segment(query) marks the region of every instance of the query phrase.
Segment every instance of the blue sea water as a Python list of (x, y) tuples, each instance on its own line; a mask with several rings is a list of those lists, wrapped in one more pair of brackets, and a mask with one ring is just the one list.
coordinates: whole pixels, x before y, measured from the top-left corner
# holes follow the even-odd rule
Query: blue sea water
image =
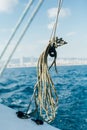
[[(52, 125), (63, 130), (87, 130), (87, 66), (64, 66), (60, 67), (57, 67), (58, 71), (58, 73), (57, 75), (54, 71), (54, 67), (51, 71), (52, 78), (54, 82), (57, 92), (58, 92), (59, 102), (57, 115), (55, 119), (51, 124)], [(33, 92), (33, 89), (37, 79), (36, 68), (32, 67), (30, 68), (21, 68), (7, 69), (4, 73), (2, 77), (0, 79), (0, 103), (4, 104), (8, 106), (17, 110), (26, 110), (29, 102), (29, 100)]]

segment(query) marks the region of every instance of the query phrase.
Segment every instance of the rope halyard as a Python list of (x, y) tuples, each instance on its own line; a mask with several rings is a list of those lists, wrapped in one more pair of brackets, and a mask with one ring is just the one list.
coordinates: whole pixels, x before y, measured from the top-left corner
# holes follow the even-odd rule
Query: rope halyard
[[(56, 69), (56, 61), (57, 55), (56, 48), (62, 45), (66, 44), (66, 43), (62, 38), (58, 39), (56, 36), (55, 42), (50, 41), (48, 45), (41, 55), (40, 55), (37, 66), (37, 83), (35, 85), (33, 95), (30, 102), (27, 113), (29, 113), (29, 109), (32, 101), (34, 98), (36, 107), (35, 112), (40, 113), (40, 118), (41, 116), (43, 120), (49, 123), (50, 122), (54, 120), (55, 118), (58, 105), (58, 96), (56, 90), (54, 86), (54, 84), (50, 75), (50, 70), (53, 65), (55, 66), (55, 71)], [(48, 65), (48, 56), (49, 56), (53, 57), (53, 61), (50, 67)]]
[[(58, 21), (58, 17), (61, 7), (62, 0), (60, 0), (57, 14), (56, 22), (55, 22), (51, 37), (49, 41), (49, 43), (46, 48), (40, 56), (38, 61), (37, 68), (37, 82), (34, 87), (33, 95), (32, 96), (26, 113), (21, 112), (17, 112), (18, 117), (25, 119), (29, 118), (32, 114), (39, 113), (40, 117), (42, 117), (44, 121), (49, 122), (53, 121), (56, 115), (56, 113), (58, 105), (58, 96), (56, 90), (54, 86), (54, 84), (50, 75), (50, 70), (53, 65), (55, 66), (55, 69), (57, 73), (56, 65), (56, 61), (57, 55), (56, 48), (62, 45), (66, 44), (66, 42), (60, 38), (56, 37), (56, 30)], [(0, 70), (0, 75), (1, 75), (9, 62), (14, 53), (24, 36), (30, 25), (32, 21), (39, 9), (44, 0), (39, 0), (39, 1), (36, 7), (31, 15), (31, 16), (28, 21), (23, 30), (23, 32), (21, 32), (21, 34), (16, 44), (11, 52), (11, 53), (7, 60), (3, 66)], [(34, 0), (31, 0), (29, 4), (25, 10), (19, 21), (14, 30), (14, 31), (11, 36), (7, 44), (0, 57), (0, 61), (3, 56), (9, 45), (16, 33), (16, 32), (21, 24), (27, 13), (33, 1)], [(34, 100), (36, 109), (33, 112), (29, 113), (29, 111), (33, 98)], [(48, 63), (48, 56), (51, 56), (53, 59), (53, 61), (49, 68)]]
[(56, 18), (52, 31), (50, 38), (50, 40), (52, 40), (56, 38), (56, 33), (58, 22), (59, 15), (63, 2), (63, 0), (58, 0), (58, 5)]
[(57, 93), (55, 89), (54, 84), (52, 80), (50, 75), (47, 61), (48, 59), (49, 51), (51, 47), (51, 46), (50, 42), (46, 49), (41, 55), (38, 61), (38, 79), (37, 88), (38, 92), (37, 90), (36, 102), (39, 107), (40, 115), (45, 121), (50, 122), (55, 118), (57, 108), (58, 104), (58, 98)]
[[(38, 61), (37, 68), (37, 83), (35, 85), (33, 94), (32, 99), (34, 99), (35, 101), (36, 109), (35, 113), (37, 111), (44, 121), (48, 122), (48, 123), (54, 120), (58, 106), (58, 96), (56, 90), (54, 86), (54, 84), (50, 75), (50, 70), (53, 65), (55, 66), (55, 70), (57, 73), (56, 65), (56, 61), (57, 55), (56, 48), (65, 44), (67, 43), (61, 38), (56, 37), (56, 32), (58, 20), (59, 13), (62, 5), (62, 0), (59, 0), (59, 4), (57, 14), (56, 21), (53, 28), (50, 40), (49, 39), (49, 43), (46, 48), (40, 56)], [(51, 64), (49, 68), (48, 64), (48, 56), (52, 57), (53, 58), (53, 62)], [(29, 103), (29, 105), (27, 113), (29, 112), (30, 105)], [(32, 100), (31, 100), (30, 104), (33, 101)]]
[[(67, 43), (61, 38), (59, 40), (56, 36), (56, 38), (55, 42), (50, 41), (48, 45), (41, 55), (40, 55), (37, 66), (37, 78), (38, 76), (37, 80), (36, 85), (35, 83), (33, 94), (31, 98), (26, 112), (24, 113), (20, 111), (19, 111), (16, 113), (19, 118), (26, 119), (32, 117), (37, 118), (35, 119), (31, 119), (34, 121), (38, 124), (39, 122), (39, 124), (43, 124), (43, 121), (45, 121), (49, 123), (55, 119), (57, 109), (58, 105), (58, 96), (56, 90), (54, 86), (54, 84), (50, 75), (50, 72), (49, 72), (52, 66), (55, 65), (55, 71), (56, 69), (56, 61), (57, 55), (56, 48), (65, 44)], [(54, 58), (52, 63), (50, 67), (48, 65), (48, 55)], [(35, 103), (35, 105), (34, 109), (30, 112), (30, 108), (32, 103), (33, 105), (34, 106)], [(33, 103), (33, 102), (34, 100), (34, 104)]]

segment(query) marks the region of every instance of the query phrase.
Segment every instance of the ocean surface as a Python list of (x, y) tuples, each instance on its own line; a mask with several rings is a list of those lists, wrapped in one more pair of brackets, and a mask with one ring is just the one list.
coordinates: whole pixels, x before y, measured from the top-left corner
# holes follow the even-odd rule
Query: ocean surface
[[(58, 71), (58, 74), (55, 73), (54, 68), (51, 71), (52, 78), (54, 82), (56, 90), (57, 90), (59, 99), (58, 107), (58, 111), (55, 120), (50, 124), (62, 130), (87, 130), (87, 66), (63, 66), (61, 67), (57, 67)], [(5, 70), (5, 71), (2, 77), (0, 77), (0, 103), (4, 104), (12, 108), (16, 109), (16, 111), (21, 110), (26, 110), (29, 103), (30, 98), (33, 92), (33, 89), (37, 79), (36, 68), (32, 67), (28, 68), (16, 68), (12, 69), (10, 68)]]

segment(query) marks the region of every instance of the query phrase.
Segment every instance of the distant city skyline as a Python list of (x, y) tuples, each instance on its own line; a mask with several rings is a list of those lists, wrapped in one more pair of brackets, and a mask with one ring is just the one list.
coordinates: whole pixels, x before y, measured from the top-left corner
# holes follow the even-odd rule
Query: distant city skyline
[[(19, 58), (15, 59), (17, 58), (11, 60), (8, 65), (8, 67), (12, 68), (19, 67), (36, 67), (37, 66), (38, 58), (34, 57), (21, 57), (23, 58)], [(66, 65), (64, 66), (73, 65), (87, 65), (87, 58), (57, 58), (56, 62), (57, 66), (63, 66)], [(51, 58), (49, 58), (48, 61), (48, 65), (50, 65), (51, 64), (53, 59)]]
[[(57, 49), (58, 57), (70, 58), (74, 57), (81, 58), (87, 58), (87, 28), (86, 30), (87, 23), (87, 19), (86, 15), (87, 11), (87, 0), (63, 0), (63, 5), (60, 14), (57, 31), (57, 35), (60, 39), (61, 36), (64, 40), (68, 42), (68, 44), (61, 47)], [(43, 51), (46, 47), (49, 41), (50, 36), (52, 29), (53, 24), (56, 16), (57, 4), (57, 0), (44, 0), (44, 2), (37, 14), (26, 34), (16, 51), (13, 57), (18, 58), (25, 56), (23, 57), (34, 57), (34, 56), (38, 58)], [(25, 7), (29, 0), (4, 0), (0, 0), (0, 54), (5, 46), (7, 41), (15, 26)], [(5, 59), (8, 55), (8, 54), (12, 49), (19, 35), (26, 23), (38, 0), (34, 0), (36, 1), (32, 4), (31, 9), (24, 22), (18, 32), (16, 37), (13, 41), (6, 55), (5, 54)]]

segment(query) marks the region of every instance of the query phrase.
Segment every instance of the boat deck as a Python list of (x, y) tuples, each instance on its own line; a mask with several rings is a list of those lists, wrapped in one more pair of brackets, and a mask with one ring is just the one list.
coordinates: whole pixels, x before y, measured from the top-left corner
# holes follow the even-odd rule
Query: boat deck
[(4, 105), (0, 104), (0, 129), (3, 130), (60, 130), (56, 128), (46, 123), (45, 123), (42, 125), (38, 125), (33, 121), (30, 119), (23, 119), (17, 118), (16, 113), (16, 111), (15, 110), (8, 107)]

